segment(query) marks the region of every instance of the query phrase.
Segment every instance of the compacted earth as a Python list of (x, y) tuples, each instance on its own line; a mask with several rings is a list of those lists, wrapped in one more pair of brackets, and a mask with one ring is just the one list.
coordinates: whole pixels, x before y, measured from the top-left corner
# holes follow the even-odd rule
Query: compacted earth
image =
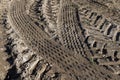
[(120, 0), (0, 0), (0, 80), (119, 80), (120, 78)]

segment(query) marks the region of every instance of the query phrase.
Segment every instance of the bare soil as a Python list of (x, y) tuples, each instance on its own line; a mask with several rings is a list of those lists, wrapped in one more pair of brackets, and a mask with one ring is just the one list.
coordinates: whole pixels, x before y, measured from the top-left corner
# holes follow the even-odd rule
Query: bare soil
[(5, 49), (6, 40), (5, 42), (6, 38), (6, 37), (3, 27), (0, 26), (0, 80), (3, 80), (7, 74), (9, 67), (10, 66), (7, 60), (8, 56), (6, 52), (5, 53), (6, 47)]
[[(51, 70), (51, 65), (47, 63), (47, 62), (41, 59), (42, 60), (37, 60), (40, 58), (33, 55), (35, 50), (34, 50), (31, 52), (28, 45), (26, 49), (26, 46), (21, 42), (20, 41), (21, 38), (14, 37), (16, 36), (13, 35), (17, 35), (19, 34), (14, 34), (14, 30), (12, 34), (8, 35), (6, 33), (4, 25), (6, 25), (4, 23), (0, 23), (0, 80), (4, 80), (6, 76), (7, 77), (6, 80), (8, 79), (15, 80), (20, 78), (20, 76), (22, 80), (28, 79), (29, 80), (35, 79), (48, 80), (66, 80), (66, 75), (65, 75), (56, 71), (57, 70), (55, 66), (59, 66), (57, 65), (52, 65), (53, 66)], [(101, 15), (110, 22), (113, 23), (120, 27), (120, 0), (71, 0), (76, 4), (77, 4), (80, 9), (83, 8), (87, 8), (89, 11), (89, 9)], [(55, 6), (51, 7), (54, 3), (54, 0), (51, 0), (53, 3), (49, 4), (49, 6), (46, 12), (43, 11), (44, 15), (44, 17), (43, 16), (43, 14), (38, 14), (34, 9), (38, 10), (37, 9), (36, 5), (39, 6), (39, 4), (37, 4), (37, 0), (36, 1), (36, 3), (32, 3), (34, 2), (34, 0), (32, 0), (33, 2), (28, 2), (27, 4), (29, 9), (30, 6), (30, 13), (28, 9), (28, 13), (29, 15), (36, 24), (45, 24), (41, 26), (50, 26), (49, 27), (49, 29), (45, 29), (47, 28), (45, 27), (43, 31), (47, 33), (49, 36), (53, 38), (54, 28), (55, 27), (57, 23), (56, 22), (57, 12), (58, 11), (54, 12)], [(119, 80), (120, 74), (120, 62), (116, 62), (115, 62), (111, 60), (113, 62), (107, 62), (109, 58), (110, 55), (107, 56), (107, 60), (105, 62), (103, 58), (104, 58), (102, 54), (98, 54), (94, 56), (96, 61), (94, 64), (94, 61), (92, 57), (91, 60), (92, 64), (90, 66), (95, 64), (94, 69), (95, 67), (95, 69), (99, 71), (99, 68), (96, 67), (101, 66), (100, 68), (102, 72), (99, 73), (102, 74), (106, 73), (107, 76), (109, 78), (112, 80), (114, 78), (115, 80)], [(97, 30), (94, 28), (89, 28), (90, 20), (88, 20), (88, 17), (80, 15), (82, 24), (84, 26), (85, 30), (88, 30), (91, 34), (89, 35), (97, 36), (95, 39), (94, 43), (100, 42), (101, 41), (96, 39), (100, 38), (98, 39), (103, 39), (102, 30)], [(17, 45), (10, 51), (14, 51), (10, 54), (8, 55), (9, 52), (6, 52), (6, 49), (7, 50), (5, 46), (8, 42), (7, 43), (7, 38), (9, 37), (12, 36), (15, 41), (16, 39), (16, 42), (14, 41), (11, 43)], [(86, 67), (83, 65), (84, 68), (80, 68), (86, 70), (82, 72), (86, 72), (89, 71), (86, 74), (94, 76), (95, 74), (92, 73), (98, 73), (93, 70), (91, 74), (89, 70), (92, 68)], [(8, 60), (9, 56), (13, 58), (13, 59), (16, 58), (12, 65), (16, 65), (14, 67), (10, 68), (10, 62), (13, 60)], [(110, 46), (113, 45), (116, 49), (116, 44), (119, 49), (120, 45), (120, 44), (108, 43), (108, 46), (112, 48), (114, 48)], [(120, 53), (115, 53), (111, 56), (115, 57), (120, 61), (120, 57), (119, 55)], [(19, 78), (18, 77), (17, 73), (19, 72), (19, 68), (21, 70), (20, 73)], [(37, 21), (42, 15), (41, 21), (37, 23)], [(90, 49), (97, 53), (96, 50), (92, 49), (94, 48), (92, 46)], [(112, 52), (109, 47), (109, 52), (106, 51), (108, 54)], [(5, 0), (0, 0), (0, 5), (3, 1)], [(96, 65), (96, 62), (100, 62), (99, 66), (98, 64)], [(3, 6), (0, 6), (0, 9), (3, 9)], [(1, 18), (0, 16), (0, 18), (1, 22), (4, 18)], [(120, 39), (116, 42), (120, 43)], [(86, 77), (85, 75), (86, 80), (90, 80)], [(56, 1), (55, 5), (60, 3), (58, 3)], [(52, 14), (52, 7), (53, 9), (53, 13), (55, 14)], [(99, 44), (105, 43), (105, 41), (104, 41), (101, 43)], [(108, 39), (105, 39), (107, 43)], [(105, 51), (103, 51), (103, 54), (105, 54)], [(100, 76), (98, 80), (102, 80), (100, 78)], [(42, 18), (47, 18), (45, 20)], [(107, 72), (104, 71), (108, 71), (108, 76), (107, 73)], [(99, 53), (99, 49), (101, 49), (100, 47), (98, 50)], [(3, 5), (5, 6), (5, 2)], [(25, 63), (24, 65), (24, 61), (26, 61)], [(109, 76), (109, 72), (110, 70), (110, 74)], [(96, 47), (95, 43), (94, 46)], [(40, 4), (43, 5), (43, 3)], [(48, 13), (48, 14), (46, 13), (47, 11)], [(59, 39), (58, 42), (60, 42)], [(114, 52), (116, 50), (115, 48)], [(49, 62), (52, 63), (52, 61)], [(33, 67), (30, 66), (33, 65)], [(17, 53), (17, 58), (16, 56)], [(22, 62), (23, 59), (23, 64)], [(15, 52), (15, 56), (14, 54)], [(34, 62), (34, 66), (33, 64)], [(14, 76), (15, 74), (15, 78)], [(62, 74), (62, 78), (61, 76)]]

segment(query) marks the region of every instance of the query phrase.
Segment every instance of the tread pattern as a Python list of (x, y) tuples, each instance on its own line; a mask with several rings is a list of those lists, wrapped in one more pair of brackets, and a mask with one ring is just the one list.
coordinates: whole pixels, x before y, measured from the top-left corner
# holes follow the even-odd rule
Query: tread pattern
[(120, 34), (119, 36), (120, 30), (120, 26), (116, 24), (113, 23), (107, 19), (102, 16), (103, 15), (97, 14), (98, 13), (91, 11), (93, 10), (89, 10), (86, 8), (81, 8), (79, 12), (80, 12), (82, 24), (84, 27), (86, 36), (86, 40), (89, 45), (89, 46), (92, 50), (93, 52), (94, 50), (94, 54), (93, 58), (97, 59), (97, 62), (101, 65), (110, 65), (108, 66), (113, 65), (120, 64), (119, 62), (120, 44)]
[[(26, 14), (25, 9), (25, 0), (21, 0), (19, 1), (13, 0), (11, 3), (8, 17), (9, 19), (10, 24), (16, 32), (16, 33), (20, 35), (20, 36), (30, 48), (38, 53), (37, 55), (38, 57), (41, 56), (47, 60), (47, 61), (53, 65), (56, 65), (57, 68), (61, 70), (58, 72), (62, 72), (66, 74), (68, 78), (65, 79), (75, 80), (79, 79), (78, 80), (82, 78), (83, 79), (88, 79), (89, 77), (89, 80), (93, 79), (97, 79), (98, 78), (103, 80), (110, 79), (112, 80), (113, 79), (112, 75), (111, 77), (108, 76), (112, 74), (106, 74), (110, 72), (109, 71), (103, 72), (101, 71), (105, 69), (97, 65), (91, 65), (85, 58), (78, 54), (74, 55), (72, 51), (70, 51), (66, 48), (65, 47), (58, 44), (59, 43), (54, 42), (54, 40), (50, 40), (50, 37), (40, 28), (35, 24), (28, 14)], [(69, 15), (73, 14), (73, 19), (76, 18), (76, 17), (73, 11), (75, 10), (74, 6), (70, 1), (70, 5), (65, 4), (64, 3), (60, 9), (61, 12), (64, 8), (69, 7), (71, 7), (67, 9), (70, 9), (70, 12), (66, 13)], [(28, 66), (28, 71), (31, 73), (37, 64), (38, 64), (39, 60), (33, 56), (33, 57), (27, 64), (30, 62), (30, 64), (35, 64), (32, 66)], [(75, 22), (72, 20), (71, 20), (78, 30), (78, 24), (75, 24), (76, 22)], [(80, 39), (82, 39), (81, 43), (83, 40), (84, 39), (82, 34), (80, 32)], [(68, 2), (69, 2), (69, 0), (67, 1), (65, 0), (61, 0), (61, 3)], [(78, 71), (80, 71), (84, 73), (84, 75), (79, 73)], [(62, 14), (65, 16), (66, 14), (63, 12)], [(78, 20), (75, 19), (75, 20), (78, 23)], [(82, 46), (80, 45), (82, 44), (78, 45), (76, 46)], [(66, 19), (64, 20), (69, 20), (67, 19)], [(78, 35), (79, 34), (75, 35), (78, 36)], [(61, 17), (63, 18), (62, 15)], [(62, 7), (63, 9), (61, 9)], [(76, 38), (78, 38), (77, 36)], [(64, 37), (63, 38), (64, 40)]]

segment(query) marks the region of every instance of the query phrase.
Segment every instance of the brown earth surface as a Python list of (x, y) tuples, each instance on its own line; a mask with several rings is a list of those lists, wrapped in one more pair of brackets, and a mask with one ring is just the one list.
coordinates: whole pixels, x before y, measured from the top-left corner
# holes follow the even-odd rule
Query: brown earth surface
[(5, 33), (1, 25), (0, 27), (0, 80), (3, 80), (7, 74), (9, 67), (9, 63), (7, 61), (8, 56), (6, 52), (5, 51), (6, 49), (4, 45), (7, 43), (5, 42), (6, 38)]
[(120, 80), (120, 0), (0, 0), (0, 74), (0, 80), (57, 80)]

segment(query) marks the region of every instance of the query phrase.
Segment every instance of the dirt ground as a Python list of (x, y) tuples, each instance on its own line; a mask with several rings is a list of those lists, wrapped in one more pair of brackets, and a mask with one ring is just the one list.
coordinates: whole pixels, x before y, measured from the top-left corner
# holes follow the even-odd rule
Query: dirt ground
[[(99, 13), (100, 14), (101, 14), (106, 17), (111, 21), (117, 23), (119, 26), (120, 24), (120, 0), (72, 0), (74, 1), (78, 4), (84, 6), (94, 9), (92, 10), (95, 11)], [(4, 79), (6, 76), (10, 67), (10, 65), (8, 61), (7, 60), (8, 56), (9, 57), (7, 53), (6, 51), (5, 53), (6, 48), (5, 47), (6, 42), (7, 44), (6, 40), (7, 36), (6, 37), (5, 28), (4, 30), (3, 26), (0, 25), (0, 80), (4, 80)], [(2, 0), (0, 0), (1, 3)]]
[(5, 34), (3, 29), (0, 25), (0, 80), (3, 80), (5, 77), (7, 73), (7, 71), (9, 67), (9, 63), (6, 61), (8, 56), (6, 52), (4, 51), (6, 50), (4, 46), (5, 44), (5, 37), (6, 39)]

